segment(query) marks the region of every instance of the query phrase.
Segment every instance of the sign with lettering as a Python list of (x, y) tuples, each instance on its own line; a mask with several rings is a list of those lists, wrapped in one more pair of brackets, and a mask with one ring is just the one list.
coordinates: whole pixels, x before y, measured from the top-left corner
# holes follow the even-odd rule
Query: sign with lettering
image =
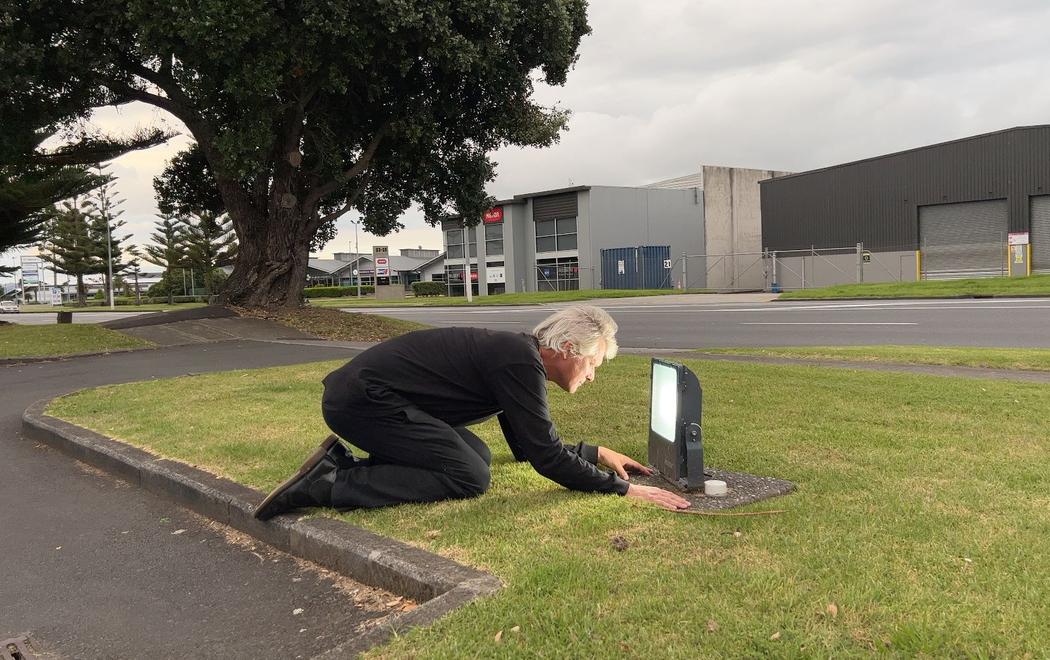
[(503, 222), (504, 216), (503, 207), (495, 207), (483, 213), (483, 222), (487, 224)]
[(389, 277), (389, 257), (375, 257), (375, 268), (377, 277)]

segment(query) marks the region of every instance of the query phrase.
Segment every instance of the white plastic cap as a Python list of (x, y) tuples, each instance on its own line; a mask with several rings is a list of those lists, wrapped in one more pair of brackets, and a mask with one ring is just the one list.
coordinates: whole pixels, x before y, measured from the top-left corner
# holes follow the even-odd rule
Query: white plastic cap
[(728, 491), (726, 482), (721, 480), (706, 480), (704, 483), (704, 492), (706, 496), (715, 497), (725, 497)]

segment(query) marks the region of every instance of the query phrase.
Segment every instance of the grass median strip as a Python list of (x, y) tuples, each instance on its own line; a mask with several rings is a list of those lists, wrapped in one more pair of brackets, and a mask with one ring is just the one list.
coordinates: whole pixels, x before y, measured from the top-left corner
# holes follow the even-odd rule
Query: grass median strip
[(905, 282), (846, 284), (821, 288), (793, 290), (782, 294), (780, 300), (832, 299), (839, 298), (929, 298), (988, 296), (1050, 296), (1050, 274), (1039, 274), (1026, 277), (1011, 278), (1007, 277), (979, 278), (952, 280), (929, 280)]
[(12, 324), (0, 326), (0, 358), (45, 357), (56, 357), (87, 353), (94, 353), (122, 349), (146, 348), (154, 345), (150, 342), (125, 335), (115, 331), (93, 325), (81, 324), (46, 325), (27, 325)]
[[(797, 493), (744, 510), (785, 509), (780, 515), (731, 518), (674, 515), (618, 497), (570, 493), (539, 476), (527, 465), (513, 463), (493, 421), (476, 428), (495, 454), (492, 490), (480, 499), (345, 513), (323, 512), (496, 573), (507, 585), (504, 590), (371, 653), (375, 656), (655, 657), (860, 655), (878, 651), (900, 654), (1018, 656), (1050, 647), (1048, 620), (1050, 510), (1046, 476), (1050, 468), (1050, 388), (1038, 385), (819, 368), (689, 360), (705, 387), (705, 460), (716, 467), (793, 480)], [(319, 412), (320, 380), (338, 361), (116, 386), (83, 392), (55, 401), (50, 413), (266, 491), (290, 474), (326, 434)], [(552, 390), (551, 409), (565, 438), (593, 442), (644, 458), (648, 418), (648, 359), (623, 355), (600, 369), (597, 380), (573, 396)]]
[(706, 290), (649, 289), (629, 290), (602, 290), (583, 290), (513, 293), (483, 296), (475, 295), (469, 304), (464, 296), (414, 297), (398, 300), (376, 300), (372, 298), (358, 299), (354, 297), (310, 299), (311, 306), (330, 307), (386, 307), (409, 306), (489, 306), (543, 304), (615, 298), (710, 293)]
[(1016, 370), (1050, 371), (1050, 349), (1011, 349), (936, 347), (908, 345), (887, 345), (883, 346), (787, 347), (749, 348), (704, 348), (700, 353), (801, 359), (806, 360), (840, 360), (844, 361), (955, 366)]

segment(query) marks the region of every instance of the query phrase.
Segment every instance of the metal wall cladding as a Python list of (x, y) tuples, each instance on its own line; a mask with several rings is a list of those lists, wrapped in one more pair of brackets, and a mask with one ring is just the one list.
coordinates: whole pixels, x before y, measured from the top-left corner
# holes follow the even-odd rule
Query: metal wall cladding
[(799, 174), (761, 181), (762, 246), (777, 250), (851, 246), (862, 241), (868, 250), (913, 250), (919, 248), (918, 207), (928, 205), (1001, 199), (1007, 200), (1009, 232), (1030, 231), (1030, 196), (1050, 194), (1050, 125), (1015, 128)]
[(1031, 220), (1030, 239), (1032, 254), (1032, 270), (1042, 273), (1050, 273), (1050, 195), (1031, 197)]
[(665, 268), (665, 262), (670, 261), (670, 246), (645, 246), (601, 249), (601, 289), (672, 289), (672, 269)]
[(559, 218), (572, 218), (578, 216), (578, 192), (571, 192), (562, 194), (533, 198), (533, 219), (538, 222), (544, 220)]

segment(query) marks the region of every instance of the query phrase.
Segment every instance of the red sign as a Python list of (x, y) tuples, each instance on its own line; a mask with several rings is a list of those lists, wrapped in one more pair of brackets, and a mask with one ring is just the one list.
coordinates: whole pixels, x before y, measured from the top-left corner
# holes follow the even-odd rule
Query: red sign
[(477, 282), (478, 280), (478, 272), (474, 271), (475, 272), (471, 272), (471, 281), (473, 282)]
[(483, 222), (487, 224), (492, 223), (498, 223), (502, 222), (504, 216), (502, 207), (495, 207), (483, 213)]

